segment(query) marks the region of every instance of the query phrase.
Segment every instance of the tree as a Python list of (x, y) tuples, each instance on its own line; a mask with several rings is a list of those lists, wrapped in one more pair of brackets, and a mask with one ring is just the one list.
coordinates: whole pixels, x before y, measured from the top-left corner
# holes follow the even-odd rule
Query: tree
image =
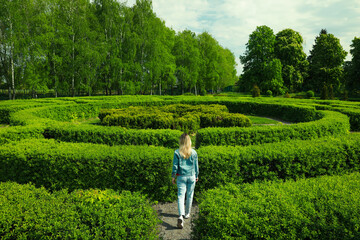
[(303, 39), (301, 35), (297, 32), (291, 29), (286, 29), (281, 31), (276, 34), (275, 45), (275, 56), (281, 61), (282, 69), (282, 77), (284, 82), (284, 86), (291, 92), (293, 92), (301, 90), (304, 78), (306, 75), (306, 70), (308, 63), (306, 59), (306, 55), (303, 50)]
[(276, 94), (281, 94), (284, 92), (283, 87), (283, 80), (281, 74), (281, 62), (276, 59), (274, 51), (275, 40), (275, 36), (272, 29), (266, 26), (260, 26), (249, 36), (249, 40), (246, 46), (246, 50), (244, 55), (240, 57), (241, 63), (244, 65), (243, 70), (243, 83), (245, 84), (245, 88), (249, 91), (253, 85), (258, 85), (261, 90), (265, 92), (269, 90)]
[(219, 74), (219, 82), (217, 82), (217, 90), (222, 89), (228, 86), (233, 86), (235, 83), (237, 79), (236, 72), (237, 74), (236, 69), (237, 63), (236, 63), (234, 54), (228, 49), (225, 49), (220, 46), (219, 47), (219, 62), (217, 70)]
[(176, 75), (183, 94), (185, 89), (191, 92), (191, 88), (195, 88), (195, 94), (197, 94), (197, 86), (199, 74), (200, 62), (200, 52), (198, 42), (195, 34), (189, 30), (185, 30), (178, 33), (175, 37), (175, 42), (172, 53), (175, 57), (176, 65)]
[(200, 72), (199, 83), (199, 87), (200, 93), (204, 94), (206, 91), (206, 89), (211, 89), (213, 93), (217, 82), (220, 78), (219, 74), (217, 70), (218, 66), (219, 50), (218, 52), (219, 44), (208, 32), (204, 32), (198, 36), (199, 45), (201, 60), (199, 74)]
[(9, 99), (15, 99), (15, 79), (16, 63), (21, 56), (22, 50), (22, 43), (21, 39), (23, 39), (21, 35), (22, 32), (23, 20), (21, 13), (21, 5), (22, 1), (16, 0), (10, 1), (4, 0), (0, 0), (0, 12), (1, 34), (2, 39), (1, 44), (2, 45), (1, 50), (2, 50), (1, 55), (2, 64), (5, 68), (3, 72), (5, 78), (9, 89)]
[(346, 64), (345, 68), (346, 78), (346, 88), (351, 92), (359, 94), (360, 92), (360, 38), (355, 37), (352, 41), (350, 52), (352, 56), (352, 60)]
[(340, 86), (340, 80), (342, 79), (343, 71), (342, 65), (344, 64), (344, 60), (347, 54), (343, 49), (338, 38), (337, 38), (332, 34), (327, 33), (327, 32), (324, 28), (316, 38), (314, 46), (313, 47), (308, 58), (309, 64), (309, 76), (306, 84), (308, 88), (318, 92), (319, 92), (325, 84), (328, 89), (332, 83), (332, 85), (335, 91), (338, 91)]

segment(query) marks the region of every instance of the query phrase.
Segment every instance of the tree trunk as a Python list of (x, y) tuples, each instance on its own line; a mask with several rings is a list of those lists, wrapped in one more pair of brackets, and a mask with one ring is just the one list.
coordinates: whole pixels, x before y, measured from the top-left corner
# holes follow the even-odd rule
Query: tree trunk
[(14, 72), (14, 64), (13, 53), (12, 51), (11, 58), (11, 67), (12, 83), (12, 99), (15, 100), (15, 87)]
[(197, 92), (196, 83), (195, 86), (195, 96), (197, 96)]
[(73, 66), (72, 73), (72, 97), (75, 97), (75, 93), (74, 78), (75, 73), (74, 64), (74, 60), (75, 58), (74, 53), (75, 37), (75, 33), (72, 38), (73, 42), (72, 51), (72, 66), (73, 64), (72, 68)]
[(162, 95), (161, 88), (161, 81), (160, 79), (159, 86), (159, 95)]
[(12, 22), (10, 20), (10, 30), (11, 36), (10, 34), (11, 42), (11, 55), (10, 53), (11, 59), (11, 80), (12, 96), (12, 100), (15, 100), (15, 88), (14, 71), (14, 44), (12, 38), (12, 30), (13, 30), (12, 26)]
[(9, 85), (8, 92), (9, 96), (9, 100), (11, 100), (12, 99), (11, 88)]
[[(54, 84), (55, 98), (59, 97), (58, 96), (57, 87), (56, 72), (56, 63), (54, 59), (53, 64), (54, 80)], [(53, 48), (53, 56), (55, 56), (55, 51)]]

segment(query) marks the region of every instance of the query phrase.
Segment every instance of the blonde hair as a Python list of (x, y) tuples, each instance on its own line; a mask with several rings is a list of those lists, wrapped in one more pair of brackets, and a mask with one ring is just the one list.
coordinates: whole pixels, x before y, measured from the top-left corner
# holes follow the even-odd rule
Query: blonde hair
[(179, 152), (182, 157), (186, 159), (188, 159), (191, 155), (192, 151), (191, 144), (191, 139), (189, 135), (185, 133), (181, 135), (179, 141)]

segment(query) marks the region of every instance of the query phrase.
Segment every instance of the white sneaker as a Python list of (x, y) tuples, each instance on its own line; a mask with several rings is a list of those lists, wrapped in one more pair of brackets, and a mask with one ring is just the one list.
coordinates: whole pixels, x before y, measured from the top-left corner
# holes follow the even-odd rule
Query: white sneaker
[(181, 229), (183, 229), (184, 225), (184, 221), (182, 216), (178, 218), (178, 220), (177, 227)]
[(186, 214), (184, 218), (187, 219), (190, 217), (190, 213)]

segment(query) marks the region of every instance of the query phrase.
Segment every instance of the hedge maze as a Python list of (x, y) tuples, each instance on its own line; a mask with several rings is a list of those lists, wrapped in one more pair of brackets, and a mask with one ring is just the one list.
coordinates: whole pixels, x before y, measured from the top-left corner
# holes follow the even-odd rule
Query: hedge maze
[[(5, 240), (21, 237), (36, 238), (43, 233), (51, 239), (93, 239), (111, 236), (115, 239), (157, 239), (157, 217), (150, 205), (155, 201), (176, 201), (176, 186), (171, 184), (171, 169), (173, 152), (183, 131), (191, 132), (199, 157), (200, 179), (196, 187), (196, 197), (199, 201), (200, 214), (194, 225), (193, 239), (221, 239), (225, 238), (252, 239), (317, 239), (355, 239), (360, 238), (360, 222), (359, 207), (360, 134), (356, 133), (360, 128), (360, 103), (354, 102), (303, 100), (298, 99), (214, 97), (123, 96), (119, 97), (95, 97), (47, 99), (0, 102), (0, 176), (0, 212), (4, 213), (0, 218), (0, 237)], [(289, 125), (261, 126), (251, 126), (251, 120), (242, 114), (271, 117), (294, 123)]]

